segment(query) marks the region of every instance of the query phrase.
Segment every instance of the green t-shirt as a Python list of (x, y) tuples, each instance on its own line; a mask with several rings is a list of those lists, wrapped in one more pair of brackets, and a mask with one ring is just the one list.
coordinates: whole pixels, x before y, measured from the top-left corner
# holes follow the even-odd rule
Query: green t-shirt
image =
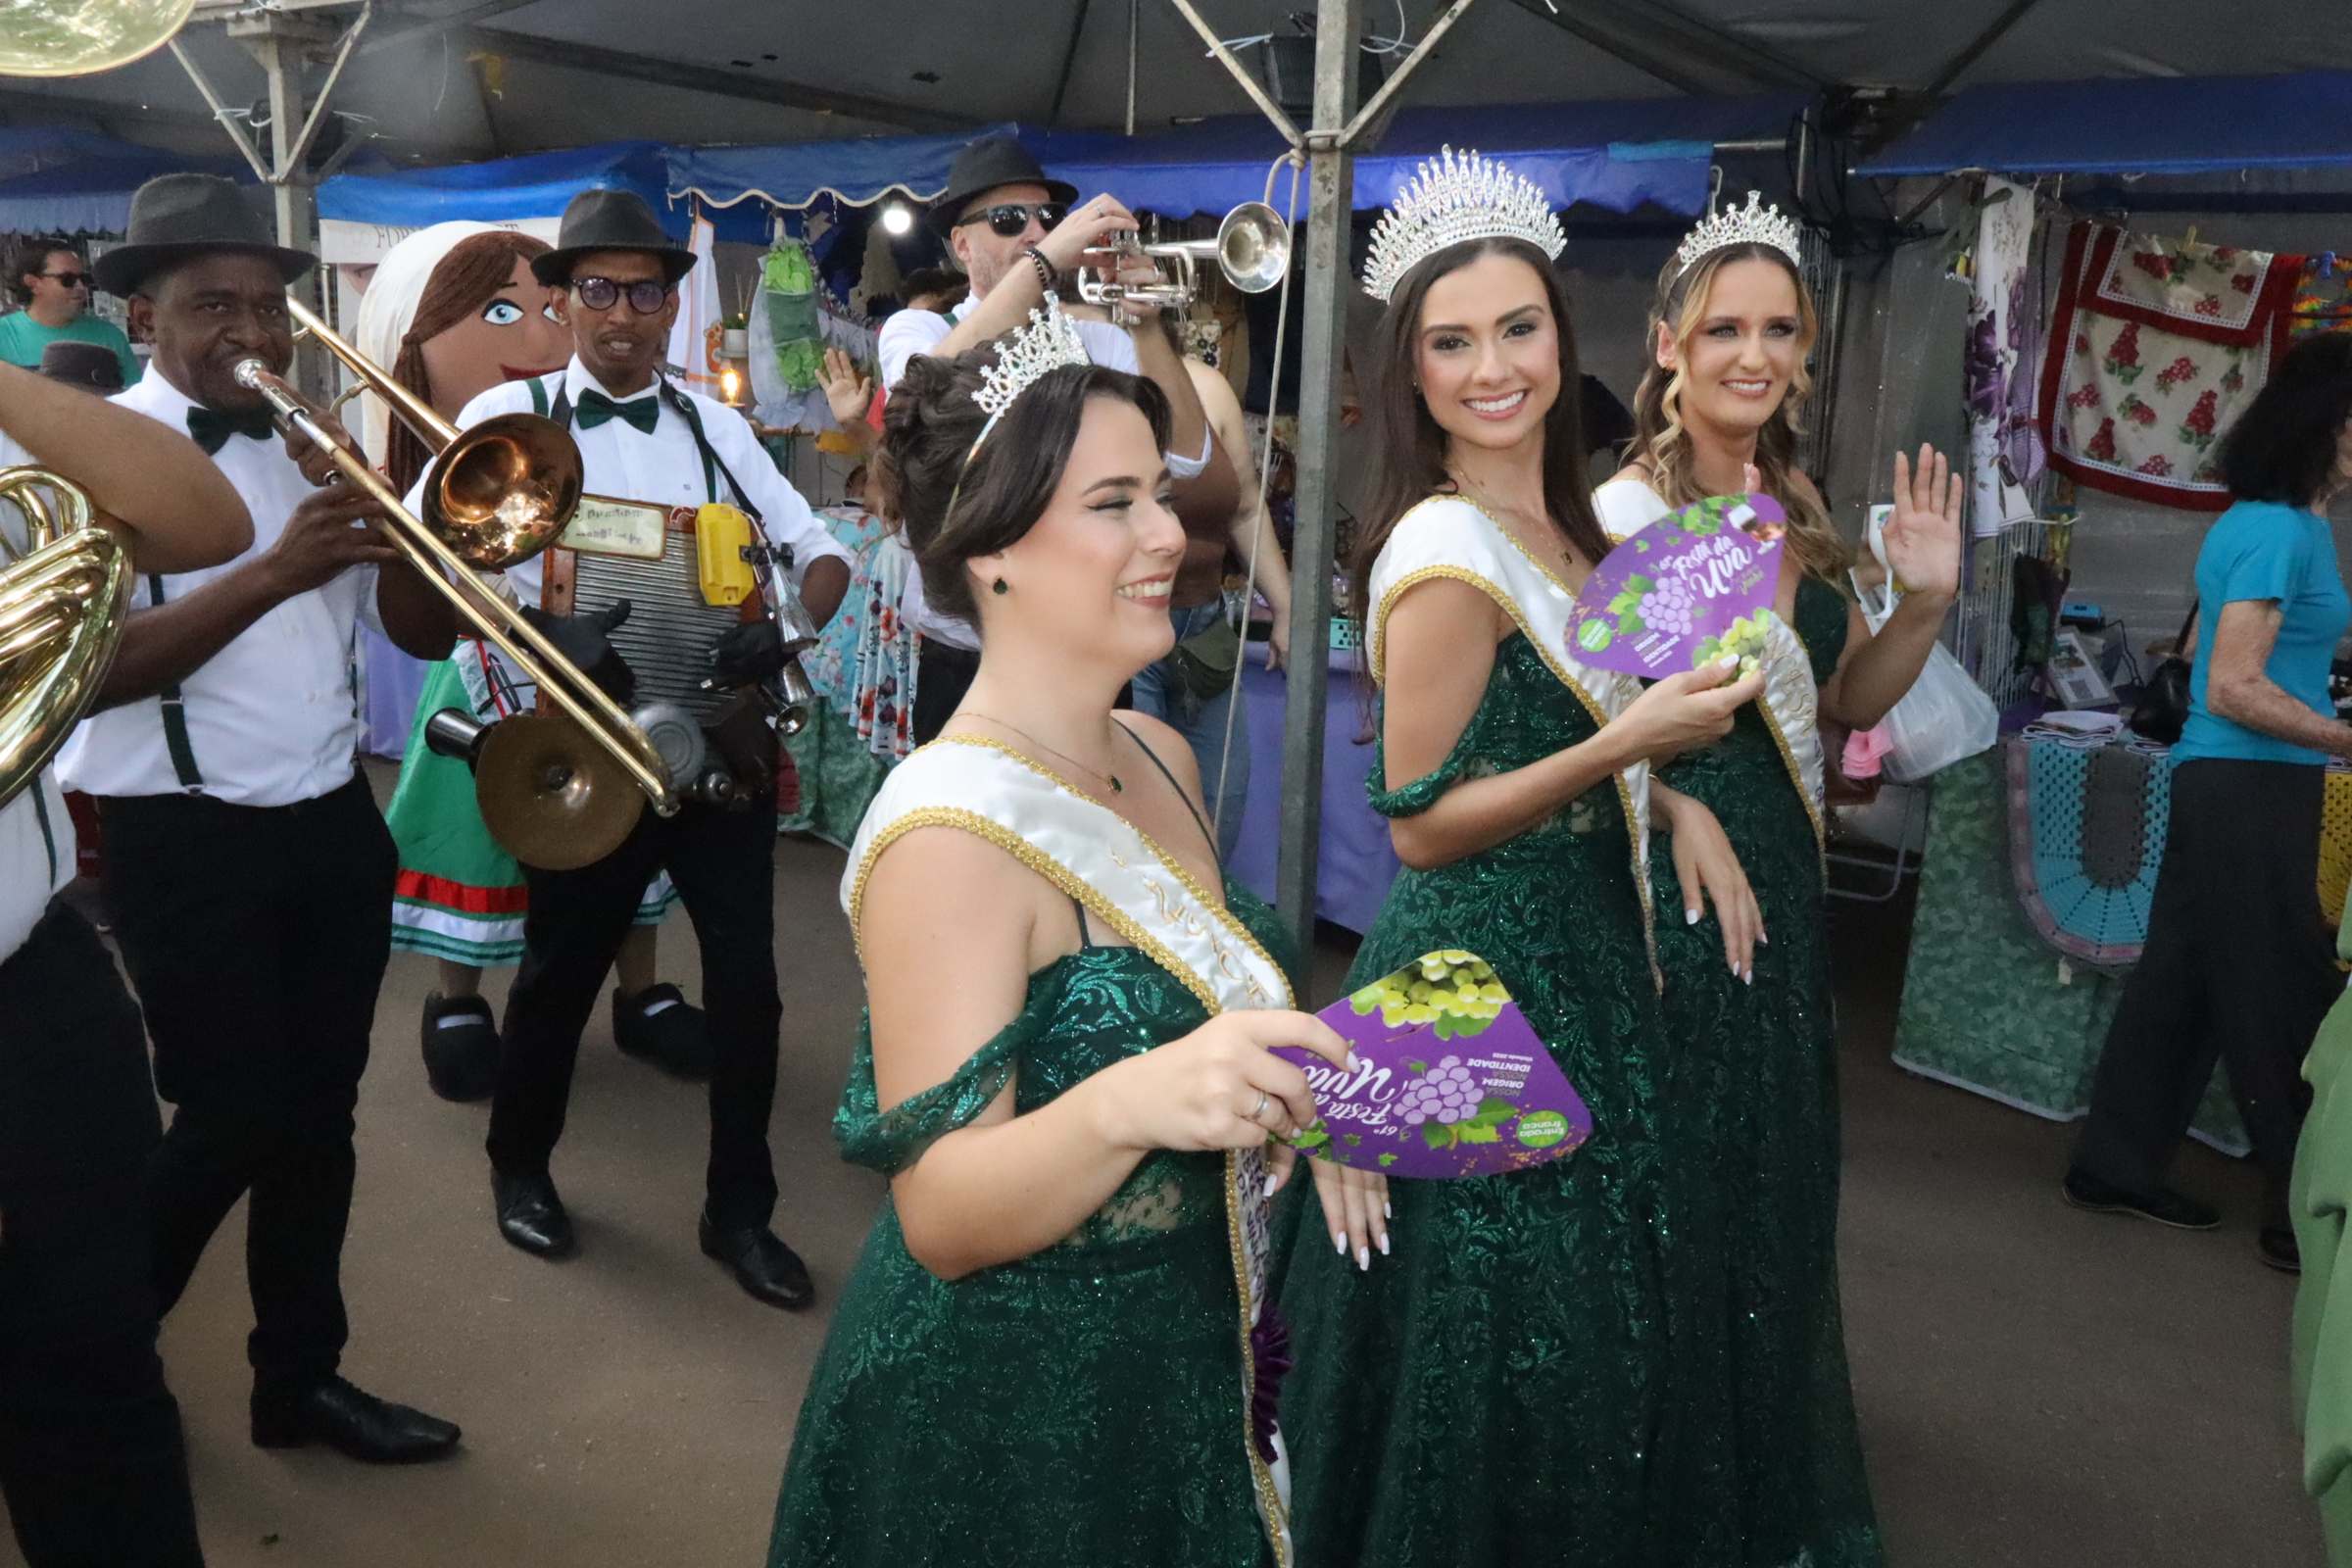
[(0, 361), (37, 371), (43, 352), (49, 343), (62, 340), (94, 343), (113, 350), (119, 362), (126, 388), (140, 380), (141, 365), (122, 331), (106, 320), (86, 313), (62, 329), (42, 325), (28, 312), (20, 311), (0, 318)]

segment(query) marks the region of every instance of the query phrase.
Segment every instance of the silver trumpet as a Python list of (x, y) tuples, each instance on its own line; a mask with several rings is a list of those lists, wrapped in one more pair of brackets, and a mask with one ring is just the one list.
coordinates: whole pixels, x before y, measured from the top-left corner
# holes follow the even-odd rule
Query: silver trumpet
[(1131, 233), (1122, 233), (1110, 248), (1120, 255), (1152, 258), (1159, 267), (1162, 280), (1151, 285), (1127, 286), (1095, 268), (1081, 267), (1077, 273), (1078, 294), (1084, 302), (1104, 306), (1124, 320), (1130, 307), (1149, 311), (1187, 309), (1199, 293), (1199, 264), (1212, 262), (1233, 286), (1245, 293), (1262, 293), (1277, 287), (1289, 270), (1292, 247), (1290, 228), (1279, 213), (1264, 203), (1252, 202), (1240, 205), (1224, 216), (1215, 238), (1144, 244)]

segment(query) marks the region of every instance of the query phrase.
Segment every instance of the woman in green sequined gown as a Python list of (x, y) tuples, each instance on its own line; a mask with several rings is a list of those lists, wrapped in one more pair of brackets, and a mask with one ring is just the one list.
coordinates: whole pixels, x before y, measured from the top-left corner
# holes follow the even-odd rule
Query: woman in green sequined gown
[[(1762, 490), (1781, 500), (1791, 520), (1775, 600), (1809, 664), (1778, 710), (1761, 701), (1740, 710), (1730, 736), (1661, 766), (1658, 780), (1711, 808), (1731, 839), (1760, 906), (1768, 941), (1739, 973), (1727, 966), (1712, 920), (1661, 920), (1659, 942), (1674, 1096), (1707, 1113), (1703, 1160), (1711, 1208), (1691, 1214), (1696, 1257), (1713, 1265), (1690, 1278), (1691, 1303), (1726, 1324), (1732, 1409), (1729, 1489), (1738, 1546), (1718, 1560), (1744, 1568), (1878, 1568), (1883, 1559), (1848, 1380), (1836, 1257), (1840, 1145), (1824, 872), (1810, 788), (1782, 747), (1784, 736), (1820, 745), (1819, 714), (1842, 729), (1874, 725), (1918, 675), (1948, 606), (1957, 571), (1958, 498), (1940, 458), (1923, 450), (1916, 474), (1898, 454), (1888, 556), (1912, 592), (1877, 639), (1838, 586), (1850, 559), (1811, 483), (1788, 463), (1815, 318), (1792, 264), (1771, 245), (1743, 243), (1668, 264), (1650, 317), (1656, 361), (1637, 395), (1636, 462), (1595, 495), (1603, 525), (1618, 536), (1704, 495)], [(1652, 878), (1665, 907), (1677, 883), (1670, 846), (1653, 846)]]
[[(1272, 1007), (1209, 1011), (1198, 969), (1115, 940), (1145, 930), (1126, 905), (1067, 869), (1071, 836), (1127, 822), (1208, 902), (1222, 897), (1260, 946), (1274, 935), (1269, 911), (1220, 876), (1184, 739), (1153, 719), (1110, 711), (1121, 685), (1170, 647), (1165, 592), (1185, 537), (1166, 502), (1167, 405), (1147, 381), (1068, 365), (1022, 390), (985, 439), (974, 396), (990, 354), (915, 360), (892, 397), (882, 457), (887, 504), (905, 519), (932, 601), (980, 624), (987, 651), (944, 739), (906, 759), (875, 802), (847, 897), (860, 942), (870, 1004), (836, 1130), (848, 1157), (889, 1173), (893, 1184), (836, 1314), (802, 1410), (771, 1537), (770, 1568), (1031, 1568), (1035, 1564), (1256, 1565), (1282, 1560), (1258, 1507), (1271, 1438), (1256, 1431), (1229, 1222), (1225, 1154), (1313, 1120), (1306, 1076), (1266, 1048), (1297, 1046), (1344, 1062), (1347, 1049), (1318, 1019)], [(1061, 786), (1043, 803), (1008, 808), (976, 759)]]
[[(1311, 1568), (1472, 1568), (1702, 1564), (1717, 1542), (1720, 1325), (1683, 1319), (1677, 1276), (1698, 1127), (1664, 1091), (1661, 1024), (1619, 770), (1646, 757), (1720, 735), (1756, 681), (1725, 687), (1722, 667), (1670, 677), (1602, 725), (1495, 599), (1442, 562), (1374, 604), (1366, 588), (1387, 542), (1485, 528), (1460, 502), (1422, 503), (1430, 494), (1461, 496), (1554, 581), (1578, 583), (1606, 550), (1584, 487), (1565, 300), (1544, 256), (1523, 241), (1493, 239), (1443, 249), (1405, 273), (1390, 306), (1378, 397), (1383, 478), (1356, 581), (1386, 679), (1373, 806), (1389, 817), (1404, 864), (1348, 980), (1362, 985), (1435, 949), (1464, 949), (1490, 960), (1592, 1113), (1593, 1136), (1569, 1157), (1503, 1176), (1387, 1184), (1384, 1215), (1374, 1178), (1313, 1162), (1322, 1210), (1296, 1196), (1278, 1297), (1298, 1356), (1282, 1406), (1293, 1444), (1299, 1560)], [(1586, 676), (1612, 694), (1619, 676)]]

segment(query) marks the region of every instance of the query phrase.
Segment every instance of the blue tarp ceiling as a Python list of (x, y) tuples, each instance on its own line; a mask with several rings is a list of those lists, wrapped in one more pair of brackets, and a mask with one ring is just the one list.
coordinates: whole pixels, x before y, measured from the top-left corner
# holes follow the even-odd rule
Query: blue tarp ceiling
[[(668, 156), (673, 150), (652, 141), (612, 143), (480, 163), (375, 174), (338, 174), (320, 185), (318, 198), (319, 218), (402, 227), (419, 227), (446, 220), (503, 221), (559, 216), (572, 196), (587, 188), (633, 189), (650, 203), (673, 237), (685, 238), (692, 219), (688, 207), (667, 200)], [(719, 238), (764, 243), (770, 236), (765, 213), (748, 209), (732, 215), (713, 214)]]
[[(1053, 173), (1088, 190), (1106, 190), (1131, 206), (1173, 215), (1223, 211), (1263, 194), (1268, 167), (1284, 146), (1264, 120), (1252, 114), (1214, 119), (1138, 139), (1006, 124), (968, 134), (674, 150), (668, 190), (724, 206), (755, 195), (781, 207), (800, 207), (827, 193), (864, 203), (895, 190), (924, 200), (944, 189), (949, 162), (971, 134), (1015, 133)], [(1385, 206), (1420, 161), (1446, 144), (1506, 156), (1563, 207), (1582, 199), (1626, 212), (1647, 199), (1689, 214), (1704, 206), (1707, 165), (1715, 142), (1780, 135), (1806, 100), (1797, 94), (1732, 98), (1669, 98), (1613, 102), (1408, 109), (1399, 113), (1377, 153), (1356, 161), (1356, 206)], [(1287, 201), (1287, 178), (1276, 192)]]
[(126, 223), (131, 193), (147, 179), (165, 172), (194, 170), (250, 179), (241, 160), (193, 158), (67, 129), (49, 127), (0, 128), (0, 232), (60, 234), (120, 232)]
[(2311, 72), (2293, 74), (2107, 79), (2004, 84), (1967, 88), (1908, 137), (1854, 172), (1879, 176), (1941, 174), (1964, 169), (2016, 173), (2189, 174), (2223, 171), (2352, 165), (2352, 73)]

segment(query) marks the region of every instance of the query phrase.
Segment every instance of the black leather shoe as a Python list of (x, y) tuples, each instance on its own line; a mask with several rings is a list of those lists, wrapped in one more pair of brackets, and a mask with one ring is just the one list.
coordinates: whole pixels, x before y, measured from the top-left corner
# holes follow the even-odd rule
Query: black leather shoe
[(489, 1004), (480, 996), (446, 999), (436, 991), (425, 999), (421, 1023), (421, 1050), (430, 1087), (439, 1098), (456, 1102), (477, 1102), (489, 1098), (495, 1087), (500, 1053), (499, 1036)]
[(552, 1258), (567, 1255), (575, 1250), (576, 1240), (572, 1224), (549, 1175), (512, 1176), (493, 1170), (492, 1177), (494, 1201), (499, 1232), (511, 1245), (535, 1255)]
[(699, 1225), (701, 1249), (706, 1255), (722, 1263), (746, 1292), (760, 1302), (788, 1310), (802, 1310), (813, 1303), (813, 1283), (802, 1259), (765, 1225), (725, 1232), (718, 1231), (705, 1214)]
[(2078, 1169), (2069, 1171), (2062, 1185), (2063, 1197), (2073, 1206), (2095, 1213), (2128, 1213), (2175, 1228), (2199, 1231), (2217, 1228), (2221, 1221), (2219, 1210), (2162, 1188), (2145, 1194), (2122, 1189)]
[(690, 1081), (708, 1081), (712, 1069), (712, 1052), (704, 1011), (686, 1003), (678, 987), (668, 983), (658, 983), (627, 999), (616, 987), (612, 997), (614, 1042), (624, 1054), (645, 1061), (671, 1076)]
[(2262, 1262), (2280, 1271), (2299, 1275), (2301, 1271), (2298, 1242), (2291, 1226), (2263, 1226), (2258, 1233), (2258, 1250)]
[(272, 1448), (295, 1447), (318, 1441), (364, 1462), (383, 1464), (412, 1463), (440, 1458), (454, 1449), (461, 1436), (460, 1427), (408, 1406), (383, 1401), (337, 1376), (298, 1396), (266, 1400), (257, 1393), (251, 1404), (251, 1437), (256, 1446)]

